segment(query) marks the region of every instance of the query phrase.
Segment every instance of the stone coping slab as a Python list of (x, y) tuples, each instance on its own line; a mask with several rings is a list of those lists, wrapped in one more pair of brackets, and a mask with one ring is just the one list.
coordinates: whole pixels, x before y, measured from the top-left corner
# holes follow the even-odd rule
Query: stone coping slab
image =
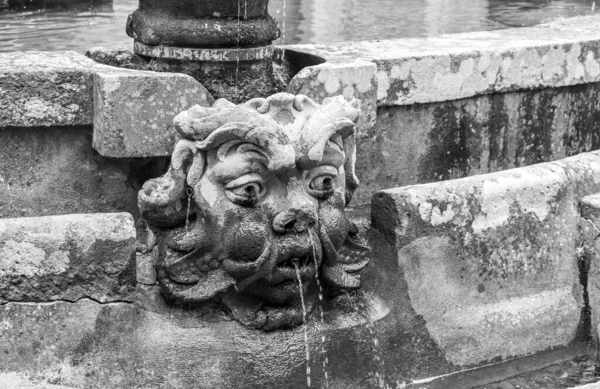
[(171, 155), (175, 134), (171, 120), (176, 114), (197, 104), (206, 106), (212, 104), (213, 99), (205, 88), (191, 77), (184, 74), (133, 70), (102, 65), (76, 52), (45, 52), (32, 51), (0, 54), (0, 127), (46, 127), (88, 125), (94, 124), (94, 147), (101, 155), (109, 157), (142, 157)]
[[(376, 121), (377, 107), (439, 102), (493, 93), (574, 85), (600, 81), (600, 15), (565, 19), (534, 27), (447, 35), (430, 38), (351, 42), (335, 44), (278, 46), (275, 54), (276, 60), (294, 67), (309, 65), (297, 71), (287, 87), (289, 92), (307, 94), (318, 102), (327, 97), (340, 94), (356, 99), (362, 114), (358, 126), (359, 137), (368, 137)], [(171, 117), (197, 102), (209, 104), (212, 99), (198, 82), (183, 74), (151, 72), (117, 68), (100, 64), (76, 52), (31, 52), (0, 53), (0, 127), (37, 127), (87, 125), (95, 124), (97, 136), (94, 145), (102, 155), (112, 157), (140, 157), (169, 155), (173, 133), (169, 129)], [(128, 102), (133, 88), (154, 92)], [(125, 103), (135, 104), (127, 110), (133, 117), (127, 118), (118, 112)], [(152, 106), (151, 97), (168, 103), (162, 110)], [(122, 88), (113, 88), (119, 80), (123, 80)], [(184, 104), (179, 97), (179, 90), (186, 96)], [(105, 83), (107, 77), (116, 82)]]
[(533, 27), (443, 35), (429, 38), (413, 38), (390, 40), (280, 46), (280, 49), (291, 50), (308, 54), (322, 58), (327, 63), (314, 66), (314, 72), (321, 72), (324, 67), (367, 61), (377, 63), (377, 106), (390, 106), (437, 102), (465, 98), (483, 94), (541, 88), (566, 86), (600, 81), (600, 15), (569, 18)]
[(184, 74), (129, 70), (98, 65), (101, 71), (96, 71), (93, 77), (94, 93), (93, 146), (101, 155), (109, 157), (137, 157), (170, 156), (176, 141), (176, 133), (173, 123), (174, 116), (195, 105), (210, 107), (214, 100), (205, 87), (191, 77)]
[(395, 252), (408, 288), (408, 299), (412, 308), (425, 320), (428, 331), (444, 353), (447, 360), (455, 365), (468, 366), (490, 360), (530, 354), (554, 347), (567, 345), (576, 338), (583, 305), (583, 287), (580, 282), (577, 249), (580, 243), (578, 202), (582, 197), (600, 191), (600, 152), (591, 152), (557, 161), (466, 178), (385, 190), (377, 193), (372, 200), (372, 223)]
[(76, 301), (87, 297), (100, 302), (123, 301), (132, 301), (136, 283), (135, 254), (136, 233), (132, 216), (127, 213), (85, 214), (5, 219), (0, 219), (0, 304), (12, 302), (44, 302), (61, 300)]
[(92, 76), (96, 64), (84, 56), (73, 51), (55, 52), (30, 51), (26, 52), (0, 53), (0, 128), (9, 126), (24, 127), (71, 125), (88, 125), (92, 123), (93, 115), (93, 99)]

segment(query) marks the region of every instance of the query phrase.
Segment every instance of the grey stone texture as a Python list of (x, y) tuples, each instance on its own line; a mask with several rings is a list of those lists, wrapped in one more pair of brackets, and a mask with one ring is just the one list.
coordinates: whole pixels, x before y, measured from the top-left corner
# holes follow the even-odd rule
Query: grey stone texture
[(600, 111), (599, 83), (565, 87), (485, 95), (466, 99), (426, 104), (378, 108), (376, 126), (370, 130), (372, 135), (357, 140), (357, 174), (362, 184), (354, 195), (353, 204), (369, 203), (372, 195), (379, 190), (421, 183), (440, 181), (487, 173), (544, 162), (556, 160), (600, 148), (600, 122), (597, 118)]
[(84, 125), (91, 123), (93, 114), (92, 91), (92, 79), (94, 62), (75, 52), (43, 52), (31, 51), (27, 52), (4, 53), (0, 54), (0, 128), (10, 126), (24, 127), (43, 126)]
[(135, 291), (135, 230), (132, 216), (125, 213), (115, 214), (79, 214), (26, 218), (0, 219), (0, 303), (15, 302), (42, 302), (60, 300), (76, 301), (86, 297), (102, 302), (132, 300), (132, 296)]
[(156, 276), (155, 266), (158, 260), (158, 247), (147, 253), (143, 253), (139, 252), (136, 253), (136, 277), (137, 283), (147, 285), (155, 285), (157, 280), (157, 274)]
[(68, 387), (61, 385), (56, 385), (45, 382), (38, 382), (34, 379), (32, 380), (26, 377), (21, 374), (15, 373), (0, 373), (0, 383), (3, 388), (16, 389), (75, 389), (72, 387)]
[(93, 147), (102, 155), (108, 157), (134, 157), (167, 156), (172, 152), (176, 133), (173, 127), (173, 119), (178, 113), (195, 105), (210, 107), (214, 99), (204, 87), (191, 77), (183, 74), (129, 70), (97, 65), (94, 77), (94, 118)]
[[(174, 139), (172, 128), (172, 118), (179, 112), (195, 104), (210, 105), (213, 99), (205, 88), (191, 77), (176, 73), (128, 70), (99, 64), (80, 54), (73, 52), (17, 52), (0, 54), (0, 128), (27, 127), (85, 126), (94, 124), (94, 145), (102, 155), (110, 157), (132, 157), (165, 156), (171, 152)], [(128, 114), (124, 114), (124, 106)]]
[(128, 212), (138, 218), (137, 193), (147, 179), (158, 176), (163, 173), (166, 166), (165, 158), (143, 159), (124, 158), (120, 159), (104, 158), (91, 148), (92, 138), (92, 127), (67, 127), (35, 128), (8, 128), (0, 129), (0, 209), (0, 218), (55, 215), (78, 213), (117, 212)]
[(358, 59), (375, 62), (377, 66), (378, 87), (377, 102), (378, 106), (389, 106), (436, 102), (459, 99), (484, 94), (538, 88), (566, 86), (600, 81), (600, 43), (598, 31), (600, 16), (590, 16), (564, 19), (533, 27), (443, 35), (438, 37), (356, 42), (346, 42), (337, 44), (289, 45), (286, 49), (319, 57), (333, 64), (352, 62)]
[(591, 334), (596, 341), (598, 341), (598, 331), (600, 323), (600, 193), (596, 193), (582, 198), (579, 205), (581, 212), (580, 226), (581, 238), (577, 250), (577, 254), (580, 261), (580, 264), (587, 273), (587, 288), (591, 323)]
[[(214, 307), (199, 309), (174, 309), (159, 313), (149, 311), (130, 303), (113, 303), (101, 304), (85, 299), (75, 303), (59, 302), (40, 304), (11, 303), (0, 306), (1, 327), (0, 358), (0, 374), (20, 374), (38, 382), (77, 388), (119, 389), (124, 388), (138, 389), (166, 388), (179, 389), (196, 388), (203, 389), (300, 388), (306, 386), (304, 335), (302, 328), (284, 331), (265, 332), (248, 329), (233, 321), (213, 314), (221, 309)], [(364, 318), (353, 313), (348, 305), (345, 311), (327, 315), (325, 326), (314, 320), (308, 326), (309, 346), (312, 370), (312, 388), (324, 385), (323, 378), (321, 348), (321, 336), (325, 335), (329, 361), (329, 380), (332, 388), (362, 389), (369, 386), (370, 372), (378, 367), (373, 361), (371, 334)], [(368, 318), (377, 324), (385, 313), (375, 300)], [(207, 316), (212, 317), (211, 321), (202, 320)]]
[(339, 64), (329, 63), (306, 67), (293, 77), (287, 87), (289, 93), (306, 95), (320, 103), (326, 98), (341, 95), (349, 101), (356, 100), (357, 107), (360, 111), (359, 121), (357, 123), (357, 137), (363, 137), (372, 135), (371, 130), (376, 123), (377, 115), (377, 79), (376, 75), (377, 67), (374, 63), (362, 60)]
[(600, 190), (600, 152), (591, 152), (561, 160), (479, 176), (380, 191), (373, 197), (372, 221), (385, 243), (389, 245), (401, 269), (399, 282), (406, 283), (405, 297), (398, 297), (411, 306), (402, 308), (421, 316), (431, 337), (443, 352), (447, 361), (458, 366), (468, 366), (499, 358), (531, 354), (542, 350), (567, 344), (575, 339), (583, 305), (583, 288), (580, 283), (577, 250), (580, 244), (578, 199)]

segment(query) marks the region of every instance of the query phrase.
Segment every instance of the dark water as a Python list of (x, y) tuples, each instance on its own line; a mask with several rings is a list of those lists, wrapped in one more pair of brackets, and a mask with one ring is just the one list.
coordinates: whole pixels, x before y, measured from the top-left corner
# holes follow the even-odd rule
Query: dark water
[[(592, 14), (600, 10), (600, 0), (597, 8), (593, 0), (538, 0), (522, 1), (500, 0), (270, 0), (271, 13), (278, 21), (284, 33), (278, 43), (304, 43), (434, 36), (441, 34), (529, 26), (563, 17)], [(137, 0), (115, 0), (111, 2), (87, 1), (66, 5), (56, 5), (56, 0), (21, 0), (26, 2), (39, 1), (41, 5), (10, 8), (5, 6), (12, 0), (0, 0), (0, 51), (49, 50), (74, 50), (82, 52), (92, 46), (121, 47), (131, 47), (131, 41), (124, 31), (124, 25), (127, 17), (137, 6)]]

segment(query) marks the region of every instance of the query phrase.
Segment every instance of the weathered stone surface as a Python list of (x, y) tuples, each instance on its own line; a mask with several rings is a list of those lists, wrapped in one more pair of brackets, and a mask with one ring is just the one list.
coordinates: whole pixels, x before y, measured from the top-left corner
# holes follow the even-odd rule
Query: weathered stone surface
[(20, 374), (14, 373), (0, 373), (0, 383), (2, 388), (11, 389), (75, 389), (72, 387), (68, 387), (60, 385), (55, 385), (44, 382), (35, 382)]
[(436, 183), (392, 189), (380, 192), (373, 197), (372, 223), (395, 251), (407, 286), (408, 300), (413, 310), (425, 320), (427, 329), (450, 363), (462, 366), (471, 365), (494, 359), (527, 354), (568, 343), (575, 338), (583, 303), (583, 291), (579, 279), (577, 248), (580, 242), (578, 199), (600, 189), (600, 152), (582, 154), (551, 163), (546, 163), (490, 174)]
[(34, 302), (58, 300), (74, 301), (86, 297), (102, 302), (131, 299), (131, 295), (135, 289), (135, 231), (131, 214), (80, 214), (31, 218), (0, 219), (0, 303), (13, 302)]
[(353, 199), (354, 204), (369, 203), (372, 195), (379, 190), (402, 186), (457, 178), (551, 161), (600, 148), (600, 121), (597, 117), (600, 110), (600, 84), (594, 83), (563, 88), (550, 88), (537, 91), (526, 91), (480, 96), (472, 98), (438, 103), (393, 107), (378, 107), (377, 122), (371, 137), (358, 139), (357, 174), (362, 182)]
[(140, 252), (136, 253), (136, 277), (137, 283), (148, 285), (152, 285), (156, 284), (156, 275), (155, 266), (158, 260), (158, 248), (155, 249), (147, 253), (142, 253)]
[(212, 103), (212, 98), (205, 88), (189, 76), (181, 74), (134, 71), (102, 65), (80, 54), (73, 52), (25, 52), (0, 54), (0, 127), (45, 127), (94, 125), (94, 144), (103, 155), (114, 157), (166, 156), (171, 152), (174, 141), (171, 122), (172, 116), (194, 104), (208, 105)]
[[(99, 63), (108, 65), (137, 70), (148, 70), (160, 73), (180, 73), (190, 76), (202, 84), (215, 99), (224, 98), (235, 103), (242, 103), (256, 97), (266, 97), (284, 89), (280, 81), (274, 77), (272, 55), (268, 55), (272, 48), (254, 48), (247, 52), (240, 52), (240, 58), (238, 62), (236, 52), (227, 50), (227, 54), (219, 53), (219, 49), (204, 51), (171, 48), (180, 51), (177, 55), (168, 52), (168, 48), (161, 46), (154, 49), (160, 58), (154, 58), (136, 54), (130, 50), (116, 50), (99, 47), (88, 50), (85, 54)], [(193, 58), (206, 55), (213, 56), (214, 61), (199, 61)], [(243, 60), (243, 56), (251, 56), (253, 51), (261, 59), (249, 60)]]
[[(39, 382), (78, 388), (131, 389), (170, 388), (174, 389), (201, 388), (211, 389), (286, 388), (306, 387), (305, 336), (302, 328), (266, 333), (245, 328), (238, 323), (213, 314), (221, 311), (216, 307), (179, 309), (156, 313), (128, 303), (114, 303), (100, 304), (86, 299), (75, 303), (58, 302), (39, 304), (8, 303), (0, 307), (0, 373), (17, 373)], [(324, 323), (315, 320), (307, 328), (309, 350), (311, 357), (311, 387), (324, 387), (322, 346), (327, 349), (329, 380), (332, 388), (362, 389), (368, 387), (378, 366), (373, 359), (371, 329), (380, 330), (382, 318), (387, 312), (375, 298), (365, 314), (374, 324), (367, 324), (365, 317), (356, 314), (348, 302), (343, 309), (325, 314)], [(353, 295), (353, 303), (362, 302)]]
[(372, 61), (377, 64), (378, 85), (377, 101), (380, 106), (400, 105), (446, 101), (484, 94), (536, 88), (564, 86), (600, 81), (600, 15), (570, 18), (530, 28), (519, 28), (491, 31), (444, 35), (440, 37), (356, 42), (347, 42), (338, 44), (298, 45), (285, 46), (286, 50), (303, 52), (318, 56), (330, 63), (353, 62), (358, 59)]
[(590, 312), (591, 326), (591, 334), (597, 342), (598, 340), (598, 331), (600, 323), (600, 193), (582, 197), (579, 204), (581, 212), (580, 229), (581, 238), (577, 250), (577, 254), (580, 261), (580, 265), (587, 273), (587, 295)]
[(176, 114), (196, 104), (207, 107), (212, 105), (213, 99), (206, 89), (191, 77), (183, 74), (136, 71), (97, 65), (94, 77), (94, 129), (93, 146), (101, 155), (109, 157), (131, 157), (168, 156), (172, 152), (176, 134), (173, 128), (173, 119)]
[(0, 127), (11, 126), (25, 127), (38, 126), (83, 125), (92, 123), (93, 108), (92, 99), (92, 79), (94, 62), (82, 55), (75, 52), (31, 52), (0, 53)]
[(161, 175), (166, 167), (166, 158), (142, 159), (111, 159), (102, 157), (92, 149), (92, 127), (53, 127), (55, 128), (13, 128), (0, 130), (0, 218), (86, 213), (129, 212), (137, 219), (139, 214), (137, 204), (137, 192), (146, 180)]
[(366, 61), (356, 61), (352, 63), (336, 64), (323, 63), (319, 65), (304, 67), (290, 82), (286, 90), (293, 94), (305, 94), (321, 104), (324, 98), (342, 95), (348, 100), (357, 99), (360, 113), (357, 125), (357, 137), (362, 137), (370, 135), (370, 131), (376, 122), (377, 106), (376, 98), (377, 92), (376, 64)]

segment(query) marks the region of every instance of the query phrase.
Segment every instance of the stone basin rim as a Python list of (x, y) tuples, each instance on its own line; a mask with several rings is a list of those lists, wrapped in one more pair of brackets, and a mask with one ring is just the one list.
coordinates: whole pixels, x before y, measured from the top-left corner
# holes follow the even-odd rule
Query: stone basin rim
[(136, 40), (134, 43), (134, 52), (140, 55), (156, 58), (160, 58), (209, 62), (224, 62), (247, 61), (253, 61), (272, 58), (274, 50), (273, 45), (269, 45), (246, 48), (190, 48), (160, 45), (155, 46), (145, 44)]

